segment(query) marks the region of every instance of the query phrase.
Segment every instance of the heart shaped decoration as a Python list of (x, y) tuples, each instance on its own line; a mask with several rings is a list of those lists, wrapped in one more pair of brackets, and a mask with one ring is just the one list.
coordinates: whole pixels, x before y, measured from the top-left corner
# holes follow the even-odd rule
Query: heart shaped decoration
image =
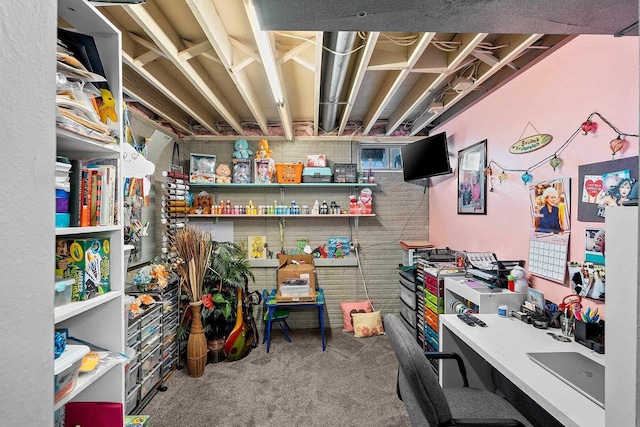
[(587, 135), (590, 131), (595, 131), (598, 125), (590, 120), (586, 120), (588, 121), (583, 122), (581, 126), (581, 127), (583, 131), (583, 135)]
[(533, 178), (533, 176), (527, 172), (523, 173), (525, 174), (522, 174), (521, 178), (525, 185), (529, 183)]
[(498, 177), (499, 178), (499, 182), (501, 183), (506, 180), (508, 176), (506, 172), (504, 171), (500, 173)]
[(550, 160), (550, 164), (554, 171), (556, 170), (556, 168), (560, 166), (562, 162), (562, 160), (561, 159), (554, 155), (554, 157)]
[(602, 180), (598, 180), (594, 181), (590, 179), (588, 179), (585, 183), (585, 189), (589, 195), (590, 196), (595, 198), (602, 190), (603, 186), (603, 184)]
[(614, 158), (616, 153), (621, 150), (624, 146), (625, 144), (625, 140), (620, 138), (622, 137), (621, 136), (617, 136), (619, 137), (615, 139), (610, 142), (610, 147), (612, 151), (612, 158)]

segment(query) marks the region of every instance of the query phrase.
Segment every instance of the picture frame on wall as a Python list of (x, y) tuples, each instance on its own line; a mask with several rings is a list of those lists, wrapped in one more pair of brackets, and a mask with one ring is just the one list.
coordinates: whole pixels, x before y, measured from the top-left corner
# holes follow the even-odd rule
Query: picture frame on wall
[(458, 151), (458, 214), (481, 214), (486, 215), (486, 194), (487, 184), (484, 172), (487, 166), (487, 157), (486, 152), (487, 144), (487, 140), (484, 140)]

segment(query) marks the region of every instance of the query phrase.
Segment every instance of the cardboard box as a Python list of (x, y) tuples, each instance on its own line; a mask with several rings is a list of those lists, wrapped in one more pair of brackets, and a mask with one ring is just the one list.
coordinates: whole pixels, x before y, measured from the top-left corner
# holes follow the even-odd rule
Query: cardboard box
[(77, 239), (59, 238), (56, 242), (56, 276), (67, 278), (73, 278), (76, 282), (72, 285), (71, 294), (72, 301), (83, 301), (110, 291), (110, 238), (90, 239)]
[[(311, 302), (315, 301), (316, 285), (316, 272), (314, 263), (314, 259), (312, 255), (303, 254), (301, 255), (279, 255), (279, 266), (277, 270), (277, 285), (278, 291), (275, 298), (279, 302), (289, 302), (306, 301)], [(302, 278), (309, 278), (307, 283), (309, 290), (309, 294), (305, 295), (298, 294), (290, 296), (282, 295), (281, 288), (285, 279), (300, 279)], [(295, 263), (300, 261), (300, 265)]]

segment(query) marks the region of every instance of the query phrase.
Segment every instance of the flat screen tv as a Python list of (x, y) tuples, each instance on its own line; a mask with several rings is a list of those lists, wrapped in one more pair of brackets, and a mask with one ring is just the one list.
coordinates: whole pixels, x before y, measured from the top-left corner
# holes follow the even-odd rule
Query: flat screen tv
[(404, 181), (418, 184), (422, 184), (426, 178), (453, 173), (450, 165), (446, 133), (444, 132), (416, 141), (412, 143), (408, 143), (401, 147), (401, 154), (403, 165), (403, 171)]

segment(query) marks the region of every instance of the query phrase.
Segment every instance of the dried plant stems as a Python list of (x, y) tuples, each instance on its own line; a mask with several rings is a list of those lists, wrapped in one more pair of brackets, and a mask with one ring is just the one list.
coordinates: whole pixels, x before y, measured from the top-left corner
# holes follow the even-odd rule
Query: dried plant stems
[(189, 297), (192, 302), (196, 302), (200, 301), (202, 296), (203, 280), (208, 267), (212, 249), (212, 243), (210, 235), (206, 232), (188, 226), (184, 228), (176, 230), (172, 238), (172, 242), (180, 259), (176, 264), (177, 271), (181, 278), (181, 286), (183, 290)]

